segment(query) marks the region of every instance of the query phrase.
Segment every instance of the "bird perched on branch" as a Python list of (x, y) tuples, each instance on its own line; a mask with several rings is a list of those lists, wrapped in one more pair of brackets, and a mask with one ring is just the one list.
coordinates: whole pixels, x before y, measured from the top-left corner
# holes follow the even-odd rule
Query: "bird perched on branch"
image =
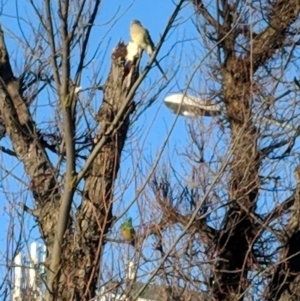
[(128, 218), (121, 226), (120, 228), (121, 232), (122, 237), (123, 235), (124, 240), (128, 242), (134, 246), (135, 242), (135, 234), (136, 234), (132, 224), (132, 218)]
[[(150, 35), (147, 29), (143, 27), (140, 21), (138, 20), (133, 20), (131, 23), (130, 31), (130, 35), (133, 42), (137, 44), (141, 49), (146, 51), (147, 54), (151, 57), (155, 49), (155, 47)], [(156, 63), (158, 68), (165, 78), (167, 79), (167, 78), (164, 72), (157, 61), (155, 59), (155, 63)]]

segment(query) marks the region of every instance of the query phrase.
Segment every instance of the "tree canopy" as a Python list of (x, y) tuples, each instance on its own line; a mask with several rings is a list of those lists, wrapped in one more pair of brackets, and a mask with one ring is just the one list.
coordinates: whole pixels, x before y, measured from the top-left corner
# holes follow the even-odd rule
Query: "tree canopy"
[[(137, 4), (134, 0), (123, 13), (118, 12), (108, 21), (109, 29), (104, 32), (102, 11), (106, 6), (120, 9), (116, 3), (96, 0), (28, 1), (23, 9), (18, 1), (14, 15), (19, 31), (9, 27), (7, 5), (2, 3), (3, 18), (0, 22), (0, 120), (2, 197), (9, 219), (6, 247), (9, 251), (3, 258), (5, 269), (0, 291), (5, 301), (14, 289), (12, 274), (15, 255), (37, 237), (46, 247), (45, 274), (38, 273), (39, 293), (23, 282), (24, 299), (34, 300), (40, 293), (45, 300), (95, 300), (99, 294), (115, 293), (132, 300), (139, 297), (158, 300), (299, 300), (300, 246), (300, 174), (298, 137), (300, 120), (298, 107), (300, 94), (299, 58), (300, 0), (260, 0), (247, 2), (238, 0), (186, 0), (170, 1), (171, 13), (165, 15), (164, 26), (159, 32), (159, 40), (154, 40), (155, 48), (146, 54), (137, 41), (130, 41), (128, 21), (128, 35), (124, 37), (115, 30), (117, 23)], [(143, 22), (142, 17), (148, 13), (140, 13), (141, 22), (149, 34), (163, 8), (162, 3), (151, 23)], [(157, 117), (163, 109), (171, 123), (166, 125)], [(127, 237), (122, 226), (130, 221), (130, 232), (135, 238)]]

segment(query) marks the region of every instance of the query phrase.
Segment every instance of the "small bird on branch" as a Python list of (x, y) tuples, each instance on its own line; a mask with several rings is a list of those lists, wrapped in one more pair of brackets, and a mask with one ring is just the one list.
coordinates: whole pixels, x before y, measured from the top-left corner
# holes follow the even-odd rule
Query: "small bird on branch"
[(130, 217), (122, 224), (120, 228), (121, 234), (126, 242), (128, 242), (132, 245), (134, 246), (135, 244), (135, 238), (136, 234), (132, 224), (132, 218)]
[[(141, 22), (137, 20), (133, 20), (131, 23), (130, 31), (130, 35), (133, 42), (137, 44), (142, 50), (145, 50), (147, 54), (151, 57), (155, 49), (155, 47), (150, 35), (147, 29), (142, 26)], [(158, 68), (166, 80), (167, 78), (164, 72), (157, 61), (156, 59), (155, 62)]]

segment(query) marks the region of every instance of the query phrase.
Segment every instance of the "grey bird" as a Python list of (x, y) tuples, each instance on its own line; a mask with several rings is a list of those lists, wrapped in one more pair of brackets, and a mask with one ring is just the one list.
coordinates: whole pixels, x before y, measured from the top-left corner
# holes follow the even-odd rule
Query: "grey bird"
[[(151, 57), (155, 49), (155, 47), (150, 35), (147, 29), (143, 27), (140, 21), (138, 20), (133, 20), (131, 23), (130, 31), (130, 35), (133, 42), (137, 44), (141, 49), (145, 50), (147, 54)], [(156, 63), (158, 68), (165, 78), (167, 79), (167, 78), (164, 72), (157, 61), (155, 59), (155, 63)]]

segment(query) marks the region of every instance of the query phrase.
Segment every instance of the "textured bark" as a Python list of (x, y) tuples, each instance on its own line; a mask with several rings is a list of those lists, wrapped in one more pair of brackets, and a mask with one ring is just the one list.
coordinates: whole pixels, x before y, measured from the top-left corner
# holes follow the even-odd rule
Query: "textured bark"
[[(51, 300), (89, 300), (95, 296), (96, 284), (99, 274), (100, 256), (105, 243), (105, 236), (113, 221), (112, 210), (113, 185), (118, 173), (121, 153), (125, 142), (129, 124), (129, 116), (134, 107), (132, 99), (129, 100), (121, 116), (115, 120), (116, 115), (124, 104), (126, 97), (137, 75), (134, 64), (129, 65), (125, 60), (126, 48), (125, 44), (118, 44), (112, 56), (112, 66), (104, 91), (104, 98), (99, 113), (99, 138), (104, 139), (104, 144), (95, 158), (85, 179), (84, 197), (75, 221), (70, 222), (67, 230), (64, 235), (64, 242), (62, 248), (62, 259), (60, 263), (60, 268), (54, 279), (53, 290), (50, 295)], [(4, 41), (3, 32), (0, 31), (0, 107), (4, 125), (18, 157), (24, 164), (26, 172), (31, 179), (31, 189), (37, 205), (38, 219), (42, 234), (48, 249), (48, 254), (46, 265), (52, 261), (51, 255), (60, 206), (61, 196), (56, 180), (56, 175), (47, 155), (40, 142), (38, 132), (19, 89), (19, 82), (13, 75)], [(106, 132), (110, 126), (110, 133)], [(75, 229), (71, 230), (75, 223)], [(113, 120), (115, 124), (111, 127)]]
[[(63, 200), (66, 195), (57, 179), (57, 172), (51, 163), (43, 146), (43, 140), (22, 95), (19, 80), (13, 75), (1, 30), (0, 35), (0, 104), (1, 122), (13, 146), (15, 154), (23, 164), (30, 181), (30, 186), (38, 211), (37, 219), (48, 250), (46, 265), (49, 274), (50, 263), (57, 259), (57, 268), (52, 271), (54, 278), (48, 300), (90, 300), (95, 297), (96, 285), (100, 272), (100, 262), (108, 231), (113, 223), (112, 209), (114, 184), (119, 170), (121, 153), (125, 143), (130, 122), (129, 116), (134, 108), (133, 97), (135, 89), (130, 90), (136, 79), (136, 62), (129, 64), (125, 61), (126, 53), (125, 45), (120, 43), (113, 52), (111, 70), (104, 88), (103, 102), (98, 114), (99, 130), (93, 150), (97, 150), (87, 169), (79, 171), (80, 176), (73, 173), (75, 168), (69, 173), (71, 180), (65, 187), (71, 187), (72, 193), (79, 181), (84, 181), (84, 188), (81, 202), (75, 217), (63, 216), (70, 224), (61, 232), (64, 236), (63, 244), (58, 247), (62, 257), (58, 259), (52, 253)], [(242, 52), (237, 52), (238, 40), (241, 36), (241, 24), (236, 24), (237, 7), (242, 1), (232, 1), (220, 0), (218, 9), (213, 12), (219, 14), (218, 19), (212, 16), (200, 0), (192, 0), (197, 12), (205, 18), (210, 27), (214, 27), (212, 40), (219, 49), (218, 75), (222, 89), (220, 99), (224, 101), (230, 126), (232, 142), (230, 149), (231, 159), (227, 211), (220, 229), (215, 229), (205, 220), (206, 211), (200, 212), (197, 219), (193, 214), (180, 214), (179, 209), (171, 203), (161, 187), (156, 189), (156, 199), (162, 210), (163, 215), (162, 222), (146, 231), (145, 236), (153, 234), (161, 238), (162, 229), (175, 224), (187, 225), (192, 221), (187, 231), (191, 236), (197, 234), (214, 258), (212, 266), (212, 297), (216, 300), (242, 300), (249, 287), (248, 274), (253, 265), (254, 254), (252, 248), (262, 229), (258, 227), (255, 209), (260, 187), (259, 173), (263, 152), (257, 149), (257, 140), (260, 134), (252, 121), (251, 102), (252, 92), (255, 87), (253, 75), (280, 51), (290, 46), (297, 30), (293, 26), (299, 15), (300, 0), (283, 0), (267, 1), (262, 8), (263, 12), (263, 26), (267, 27), (258, 33), (245, 29), (246, 45)], [(299, 262), (300, 242), (299, 219), (299, 183), (295, 194), (265, 218), (266, 225), (291, 207), (293, 216), (285, 230), (286, 236), (282, 241), (279, 261), (269, 282), (266, 300), (300, 300), (299, 277), (300, 269)], [(70, 79), (69, 71), (65, 73), (56, 65), (53, 72), (57, 87), (62, 75), (64, 88), (59, 90), (61, 105), (67, 108)], [(52, 61), (55, 66), (57, 53), (63, 58), (66, 67), (70, 58), (68, 46), (63, 51), (56, 49), (54, 42), (56, 34), (48, 30), (50, 45), (52, 39)], [(76, 101), (73, 102), (70, 117), (69, 146), (75, 152), (74, 139), (76, 128)], [(68, 13), (61, 14), (65, 33), (61, 39), (68, 44), (72, 40), (68, 34)], [(79, 69), (84, 67), (85, 52), (83, 52)], [(48, 4), (48, 23), (51, 18), (50, 0)], [(164, 255), (162, 239), (158, 247)], [(68, 195), (69, 204), (72, 202), (72, 194)], [(88, 35), (83, 44), (87, 48)], [(71, 160), (75, 164), (75, 154)], [(150, 69), (148, 65), (143, 73)]]
[(10, 64), (9, 59), (4, 40), (3, 32), (1, 28), (0, 35), (0, 87), (1, 91), (0, 98), (0, 106), (3, 122), (16, 154), (19, 159), (23, 162), (25, 169), (31, 180), (30, 188), (36, 201), (38, 216), (37, 216), (41, 230), (41, 233), (47, 245), (51, 246), (53, 242), (54, 234), (53, 230), (57, 222), (57, 216), (59, 207), (60, 193), (56, 179), (54, 169), (47, 155), (41, 145), (40, 140), (36, 126), (31, 117), (28, 109), (19, 89), (19, 80), (14, 77)]
[(95, 297), (96, 285), (99, 276), (100, 260), (105, 242), (105, 237), (113, 221), (112, 211), (113, 193), (114, 182), (117, 176), (119, 168), (121, 154), (126, 138), (129, 125), (129, 116), (133, 109), (134, 105), (132, 101), (129, 102), (122, 117), (116, 124), (112, 133), (107, 134), (108, 130), (125, 101), (128, 92), (132, 85), (137, 74), (133, 72), (135, 67), (127, 68), (125, 59), (126, 51), (125, 45), (121, 43), (116, 48), (112, 56), (112, 65), (110, 73), (105, 86), (103, 101), (99, 113), (99, 138), (105, 133), (105, 143), (95, 158), (85, 179), (84, 196), (81, 206), (76, 215), (76, 224), (74, 233), (70, 233), (63, 248), (64, 250), (62, 262), (62, 267), (57, 277), (58, 281), (58, 294), (57, 298), (60, 300), (90, 300)]
[[(247, 53), (242, 56), (235, 49), (237, 38), (241, 32), (240, 28), (235, 24), (234, 17), (238, 4), (227, 1), (221, 1), (222, 7), (220, 14), (222, 22), (213, 18), (202, 1), (193, 1), (197, 12), (202, 15), (215, 30), (220, 49), (224, 52), (224, 59), (220, 64), (223, 90), (222, 97), (225, 103), (232, 133), (231, 154), (232, 152), (230, 188), (228, 208), (222, 227), (219, 232), (216, 247), (218, 260), (214, 268), (213, 277), (213, 293), (216, 300), (242, 300), (248, 285), (247, 276), (253, 259), (252, 248), (256, 238), (254, 214), (258, 192), (260, 187), (259, 174), (258, 175), (261, 159), (257, 147), (258, 132), (251, 120), (251, 95), (253, 87), (252, 78), (256, 71), (272, 58), (275, 54), (289, 43), (289, 36), (288, 29), (297, 19), (299, 12), (300, 0), (287, 1), (279, 0), (270, 5), (266, 12), (268, 26), (260, 34), (253, 33), (252, 44)], [(286, 287), (279, 288), (278, 283), (282, 282), (278, 275), (276, 289), (278, 295), (285, 291)], [(298, 235), (294, 234), (290, 237), (289, 245), (299, 241)], [(295, 252), (294, 248), (289, 248), (290, 251), (285, 253), (285, 257)]]
[(280, 255), (280, 264), (277, 265), (270, 281), (266, 296), (266, 300), (295, 301), (300, 300), (300, 276), (299, 278), (300, 270), (300, 166), (298, 166), (295, 171), (295, 177), (297, 181), (297, 184), (294, 203), (291, 209), (291, 214), (292, 216), (285, 229), (285, 235), (282, 244), (282, 249)]
[(234, 54), (228, 54), (226, 63), (222, 71), (223, 79), (223, 90), (225, 102), (232, 132), (232, 148), (231, 150), (233, 157), (231, 164), (231, 173), (229, 201), (229, 208), (224, 220), (223, 226), (218, 239), (217, 247), (219, 260), (216, 265), (216, 270), (214, 276), (214, 285), (213, 289), (215, 297), (219, 300), (232, 300), (233, 296), (236, 296), (244, 292), (247, 287), (247, 274), (250, 267), (248, 263), (251, 259), (251, 250), (253, 242), (253, 232), (254, 221), (250, 214), (254, 212), (255, 208), (255, 203), (259, 186), (259, 180), (258, 171), (260, 164), (256, 143), (258, 136), (257, 131), (250, 118), (251, 114), (250, 97), (249, 99), (251, 89), (249, 69), (245, 68), (243, 60), (237, 60)]

